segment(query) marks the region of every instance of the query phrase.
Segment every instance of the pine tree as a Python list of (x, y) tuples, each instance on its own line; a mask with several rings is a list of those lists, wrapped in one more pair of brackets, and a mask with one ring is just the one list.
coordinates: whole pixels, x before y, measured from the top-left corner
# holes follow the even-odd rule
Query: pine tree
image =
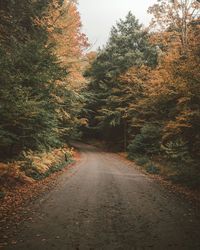
[[(88, 87), (88, 91), (93, 94), (88, 103), (90, 126), (102, 129), (103, 133), (125, 142), (126, 141), (127, 127), (127, 113), (130, 99), (132, 99), (135, 86), (128, 86), (119, 80), (120, 75), (126, 72), (130, 67), (134, 67), (138, 68), (143, 65), (151, 67), (155, 66), (157, 61), (157, 53), (156, 48), (150, 45), (147, 32), (143, 30), (137, 19), (129, 12), (125, 19), (118, 22), (116, 26), (112, 28), (110, 38), (104, 49), (100, 50), (95, 61), (93, 62), (91, 70), (86, 74), (91, 78), (91, 82)], [(119, 134), (124, 134), (123, 138), (119, 138)], [(113, 136), (114, 132), (117, 136)]]
[(38, 149), (48, 148), (59, 143), (59, 138), (55, 130), (58, 122), (55, 110), (55, 105), (51, 94), (54, 87), (54, 82), (60, 77), (61, 79), (65, 72), (59, 65), (56, 57), (53, 55), (51, 45), (47, 45), (48, 36), (45, 27), (40, 25), (39, 21), (48, 5), (48, 1), (5, 1), (1, 7), (1, 16), (0, 23), (3, 28), (0, 38), (0, 51), (1, 55), (0, 60), (1, 72), (0, 83), (1, 87), (0, 94), (0, 109), (1, 113), (0, 130), (0, 143), (1, 151), (5, 152), (11, 156), (18, 153), (22, 150), (27, 148)]

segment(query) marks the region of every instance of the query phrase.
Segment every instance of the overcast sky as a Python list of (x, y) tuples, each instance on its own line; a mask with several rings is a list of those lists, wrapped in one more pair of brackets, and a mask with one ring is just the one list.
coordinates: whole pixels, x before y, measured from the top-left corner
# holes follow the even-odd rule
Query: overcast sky
[(130, 10), (138, 19), (139, 19), (141, 23), (147, 25), (150, 20), (150, 16), (147, 14), (147, 10), (149, 6), (150, 6), (156, 2), (156, 0), (79, 0), (79, 9), (81, 16), (83, 25), (83, 29), (84, 33), (88, 36), (90, 43), (93, 44), (93, 50), (102, 45), (105, 44), (108, 39), (110, 30), (113, 25), (115, 25), (116, 21), (120, 19), (125, 17)]

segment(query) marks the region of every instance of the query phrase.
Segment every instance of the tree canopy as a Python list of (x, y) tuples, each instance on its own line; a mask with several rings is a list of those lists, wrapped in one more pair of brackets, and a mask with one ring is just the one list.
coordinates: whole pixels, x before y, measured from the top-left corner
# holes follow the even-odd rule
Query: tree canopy
[(198, 164), (200, 158), (199, 151), (200, 140), (199, 129), (200, 100), (199, 50), (200, 33), (199, 16), (200, 1), (158, 1), (148, 10), (153, 16), (150, 28), (145, 30), (130, 12), (125, 19), (120, 21), (112, 28), (108, 42), (104, 48), (99, 51), (86, 74), (91, 79), (86, 91), (88, 99), (85, 106), (89, 123), (85, 133), (104, 138), (111, 147), (128, 150), (130, 158), (147, 156), (151, 158), (161, 157), (167, 161), (179, 172), (183, 179), (193, 179), (195, 175), (197, 183), (200, 175)]
[[(27, 149), (42, 150), (61, 145), (72, 133), (76, 134), (76, 126), (80, 123), (79, 114), (79, 109), (82, 104), (82, 98), (72, 87), (70, 81), (75, 80), (75, 76), (70, 73), (75, 63), (65, 63), (60, 59), (64, 58), (66, 62), (70, 62), (72, 58), (78, 62), (81, 58), (83, 49), (87, 44), (86, 39), (80, 30), (81, 25), (80, 18), (75, 2), (54, 0), (20, 1), (14, 0), (1, 2), (0, 17), (0, 66), (1, 70), (0, 81), (0, 111), (1, 115), (0, 126), (0, 145), (2, 156), (14, 156)], [(73, 43), (66, 40), (67, 34), (70, 34)], [(71, 80), (69, 80), (69, 75), (71, 75)]]

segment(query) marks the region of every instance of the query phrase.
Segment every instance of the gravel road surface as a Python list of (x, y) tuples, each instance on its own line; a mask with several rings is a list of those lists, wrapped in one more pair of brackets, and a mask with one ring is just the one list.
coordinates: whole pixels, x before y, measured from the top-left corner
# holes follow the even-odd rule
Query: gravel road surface
[(154, 180), (141, 172), (135, 167), (115, 154), (102, 152), (91, 146), (83, 144), (76, 144), (81, 153), (81, 161), (71, 169), (58, 178), (58, 183), (57, 187), (39, 199), (31, 205), (34, 211), (33, 222), (27, 221), (20, 225), (13, 239), (13, 245), (9, 245), (4, 249), (27, 250), (39, 250), (102, 249), (115, 250), (113, 249), (136, 250), (156, 249), (165, 250), (169, 249), (182, 250), (200, 250), (200, 218), (198, 208), (194, 206), (179, 195), (171, 192)]

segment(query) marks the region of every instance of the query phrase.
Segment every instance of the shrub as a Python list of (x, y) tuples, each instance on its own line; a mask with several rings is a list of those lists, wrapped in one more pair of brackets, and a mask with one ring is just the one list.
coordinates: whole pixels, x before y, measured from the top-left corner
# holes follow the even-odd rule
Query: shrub
[(187, 143), (185, 142), (181, 139), (177, 139), (173, 141), (171, 141), (169, 142), (164, 145), (163, 143), (161, 146), (161, 148), (166, 156), (167, 156), (167, 158), (175, 162), (191, 163), (191, 159), (188, 148)]
[(156, 167), (153, 163), (149, 163), (146, 165), (146, 169), (148, 173), (155, 174), (159, 174), (160, 171), (158, 167)]
[(140, 130), (140, 134), (136, 135), (133, 141), (129, 144), (128, 149), (129, 156), (130, 158), (137, 154), (141, 155), (142, 154), (146, 154), (150, 155), (156, 153), (158, 153), (160, 150), (160, 143), (159, 145), (160, 137), (160, 127), (156, 126), (157, 125), (147, 124), (149, 125), (144, 125), (144, 127)]
[(19, 162), (15, 161), (17, 162), (8, 163), (4, 163), (0, 162), (0, 191), (2, 187), (13, 186), (29, 183), (33, 183), (33, 179), (32, 179), (25, 175), (25, 173), (20, 170), (20, 162)]
[(135, 162), (139, 165), (143, 166), (149, 162), (149, 158), (145, 156), (137, 158), (136, 158)]
[(59, 171), (67, 165), (73, 161), (73, 150), (68, 148), (69, 147), (65, 147), (58, 149), (54, 149), (53, 151), (49, 152), (41, 153), (36, 155), (34, 152), (30, 151), (26, 153), (24, 153), (25, 160), (24, 161), (22, 166), (21, 164), (21, 170), (25, 172), (27, 176), (28, 176), (36, 180), (44, 179), (44, 178), (49, 176), (52, 173)]

